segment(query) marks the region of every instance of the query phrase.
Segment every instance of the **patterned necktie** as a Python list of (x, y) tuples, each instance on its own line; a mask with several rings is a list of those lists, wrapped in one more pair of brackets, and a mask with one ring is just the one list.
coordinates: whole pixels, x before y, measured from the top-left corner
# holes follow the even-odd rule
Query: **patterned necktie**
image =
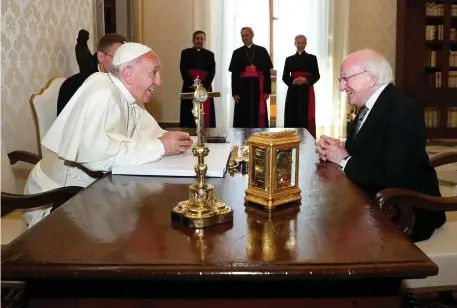
[(360, 110), (358, 115), (357, 118), (356, 126), (354, 132), (353, 137), (355, 137), (359, 131), (361, 127), (363, 120), (366, 114), (369, 110), (369, 108), (367, 108), (364, 104)]

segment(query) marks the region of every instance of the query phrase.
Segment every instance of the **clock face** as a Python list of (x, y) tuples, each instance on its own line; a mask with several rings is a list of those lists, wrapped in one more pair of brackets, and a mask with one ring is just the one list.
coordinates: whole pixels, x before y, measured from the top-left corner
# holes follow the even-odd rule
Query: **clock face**
[(206, 90), (203, 88), (198, 88), (195, 92), (194, 96), (196, 100), (200, 102), (204, 102), (208, 99), (208, 95)]
[(292, 150), (288, 149), (289, 150), (278, 150), (276, 156), (276, 175), (275, 179), (276, 183), (276, 190), (289, 187), (291, 186), (292, 154)]

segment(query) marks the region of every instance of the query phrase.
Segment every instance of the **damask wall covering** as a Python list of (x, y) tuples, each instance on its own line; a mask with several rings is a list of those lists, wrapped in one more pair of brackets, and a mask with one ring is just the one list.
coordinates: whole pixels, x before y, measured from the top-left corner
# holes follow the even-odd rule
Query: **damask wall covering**
[(7, 151), (22, 150), (38, 153), (38, 146), (36, 138), (35, 127), (29, 103), (30, 96), (44, 87), (48, 80), (55, 76), (64, 76), (68, 77), (78, 71), (74, 50), (78, 31), (82, 28), (87, 29), (90, 33), (89, 47), (93, 52), (93, 0), (1, 0), (1, 131), (3, 143)]

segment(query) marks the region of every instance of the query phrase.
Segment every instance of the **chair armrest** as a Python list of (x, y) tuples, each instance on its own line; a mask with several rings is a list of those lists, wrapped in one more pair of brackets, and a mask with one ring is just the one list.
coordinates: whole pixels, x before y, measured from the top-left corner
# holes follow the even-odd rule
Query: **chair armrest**
[(28, 195), (23, 195), (11, 194), (3, 192), (1, 194), (1, 217), (8, 213), (14, 210), (21, 209), (28, 209), (52, 204), (54, 210), (71, 198), (83, 189), (84, 187), (72, 186), (65, 187), (59, 188), (41, 193)]
[(430, 158), (430, 165), (434, 168), (444, 165), (452, 163), (457, 163), (457, 151), (453, 151), (449, 152), (444, 152), (436, 155)]
[(383, 212), (396, 223), (397, 227), (406, 235), (410, 235), (413, 229), (415, 220), (414, 208), (419, 208), (431, 211), (442, 211), (446, 212), (451, 211), (457, 211), (457, 197), (440, 197), (430, 196), (405, 189), (389, 188), (381, 191), (376, 195), (375, 200)]
[(27, 162), (31, 164), (35, 165), (39, 162), (41, 158), (39, 155), (25, 151), (14, 151), (10, 153), (9, 152), (8, 156), (11, 165), (13, 165), (17, 162), (20, 161)]

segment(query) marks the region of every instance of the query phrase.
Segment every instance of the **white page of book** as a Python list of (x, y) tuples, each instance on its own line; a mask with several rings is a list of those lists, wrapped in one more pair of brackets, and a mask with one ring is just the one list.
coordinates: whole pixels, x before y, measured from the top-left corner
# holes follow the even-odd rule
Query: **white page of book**
[[(192, 177), (196, 177), (194, 167), (198, 160), (196, 156), (193, 156), (192, 149), (197, 143), (197, 137), (192, 136), (193, 146), (184, 153), (179, 155), (167, 156), (162, 157), (160, 160), (152, 163), (139, 165), (132, 165), (116, 166), (112, 168), (112, 174), (117, 175), (132, 175), (155, 176), (171, 176)], [(209, 149), (209, 154), (205, 158), (205, 163), (208, 167), (206, 177), (224, 177), (227, 163), (231, 150), (231, 145), (228, 143), (207, 143), (206, 145)]]

